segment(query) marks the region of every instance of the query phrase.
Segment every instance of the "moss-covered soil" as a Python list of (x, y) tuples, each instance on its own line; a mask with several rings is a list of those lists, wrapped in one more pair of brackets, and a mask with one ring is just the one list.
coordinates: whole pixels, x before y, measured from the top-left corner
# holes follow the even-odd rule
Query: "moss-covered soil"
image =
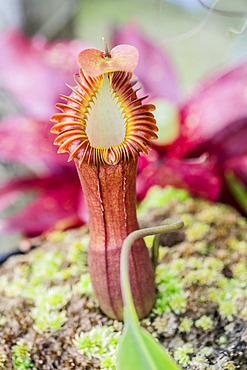
[[(214, 204), (198, 199), (191, 198), (183, 191), (168, 188), (165, 190), (153, 189), (139, 208), (139, 219), (143, 227), (160, 224), (163, 219), (172, 216), (181, 218), (185, 224), (184, 229), (162, 237), (157, 275), (157, 295), (156, 304), (151, 314), (141, 322), (142, 326), (164, 345), (182, 368), (198, 370), (211, 369), (247, 369), (247, 221), (231, 208), (224, 205)], [(0, 369), (114, 369), (118, 341), (122, 331), (122, 323), (110, 320), (102, 314), (93, 296), (90, 280), (87, 270), (87, 251), (89, 239), (87, 226), (80, 229), (63, 232), (55, 232), (49, 235), (41, 245), (26, 255), (11, 257), (0, 269)], [(147, 245), (151, 244), (151, 238), (147, 238)]]

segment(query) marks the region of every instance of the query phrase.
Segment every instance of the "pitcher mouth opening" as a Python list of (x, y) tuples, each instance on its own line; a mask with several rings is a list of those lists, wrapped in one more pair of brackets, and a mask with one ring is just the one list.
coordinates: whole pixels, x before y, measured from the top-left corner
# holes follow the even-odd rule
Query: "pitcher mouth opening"
[(60, 103), (55, 106), (63, 112), (52, 116), (51, 121), (57, 122), (50, 131), (58, 135), (54, 143), (59, 146), (58, 153), (68, 152), (70, 154), (69, 159), (78, 158), (80, 167), (83, 163), (98, 165), (110, 165), (117, 164), (124, 161), (128, 161), (142, 152), (147, 155), (152, 146), (150, 140), (157, 139), (156, 131), (158, 131), (155, 118), (151, 112), (156, 108), (151, 104), (142, 104), (142, 102), (147, 96), (139, 98), (137, 96), (138, 89), (133, 88), (138, 79), (133, 79), (133, 73), (121, 71), (110, 72), (104, 73), (96, 77), (90, 77), (81, 69), (79, 73), (75, 75), (76, 87), (72, 88), (72, 92), (70, 96), (59, 95), (61, 98), (66, 100), (67, 104)]

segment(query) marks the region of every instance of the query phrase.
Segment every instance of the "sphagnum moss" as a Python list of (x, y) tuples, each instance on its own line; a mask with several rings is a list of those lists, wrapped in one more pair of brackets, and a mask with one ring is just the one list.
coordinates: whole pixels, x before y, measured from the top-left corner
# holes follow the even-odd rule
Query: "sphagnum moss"
[[(152, 190), (147, 199), (140, 207), (142, 218), (141, 222), (144, 227), (161, 222), (164, 218), (175, 215), (185, 221), (185, 231), (172, 233), (172, 239), (161, 238), (164, 247), (160, 249), (160, 261), (156, 276), (157, 292), (155, 308), (149, 316), (141, 322), (143, 327), (165, 346), (177, 360), (181, 367), (194, 370), (245, 369), (247, 337), (246, 333), (247, 311), (246, 281), (247, 243), (243, 237), (247, 231), (247, 223), (236, 211), (228, 207), (190, 198), (186, 192), (169, 188), (165, 191), (156, 188)], [(87, 337), (94, 343), (96, 333), (101, 343), (104, 336), (102, 331), (111, 332), (118, 339), (122, 326), (115, 321), (107, 319), (101, 312), (93, 297), (87, 266), (87, 249), (89, 237), (87, 228), (56, 234), (52, 234), (41, 247), (24, 256), (13, 257), (2, 266), (0, 272), (0, 315), (1, 320), (0, 343), (0, 368), (13, 369), (13, 348), (21, 340), (26, 344), (31, 343), (27, 357), (36, 368), (65, 369), (113, 369), (117, 345), (101, 345), (101, 349), (92, 351), (90, 356), (86, 355), (84, 349)], [(199, 225), (202, 230), (209, 230), (202, 239), (193, 225)], [(152, 198), (156, 208), (152, 210)]]
[(0, 348), (0, 368), (1, 370), (5, 370), (6, 369), (5, 365), (7, 361), (7, 355), (3, 348), (1, 346)]
[(197, 321), (196, 319), (195, 325), (196, 327), (201, 328), (205, 331), (210, 330), (208, 329), (212, 329), (213, 325), (213, 321), (212, 318), (206, 315), (201, 316)]
[(191, 331), (191, 330), (193, 323), (193, 319), (189, 317), (184, 317), (183, 319), (182, 317), (179, 327), (179, 331), (181, 332), (190, 333)]
[(30, 369), (37, 370), (32, 363), (30, 351), (32, 347), (31, 343), (27, 343), (22, 339), (21, 339), (12, 347), (12, 351), (13, 355), (12, 360), (14, 367), (15, 370), (28, 370)]
[(87, 356), (90, 359), (94, 358), (99, 359), (101, 368), (110, 369), (115, 369), (116, 361), (116, 353), (119, 340), (121, 332), (114, 331), (113, 326), (98, 326), (93, 328), (90, 332), (81, 332), (80, 335), (76, 335), (73, 342), (78, 349), (80, 353)]

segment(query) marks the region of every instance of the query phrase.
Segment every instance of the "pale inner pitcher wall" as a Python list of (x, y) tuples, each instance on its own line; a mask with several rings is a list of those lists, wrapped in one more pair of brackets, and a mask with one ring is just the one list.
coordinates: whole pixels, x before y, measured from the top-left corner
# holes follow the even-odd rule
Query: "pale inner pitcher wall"
[(91, 109), (89, 109), (88, 117), (86, 125), (86, 132), (90, 143), (92, 147), (107, 148), (112, 146), (116, 146), (120, 144), (124, 141), (126, 124), (122, 116), (122, 109), (119, 108), (120, 103), (117, 103), (117, 99), (114, 100), (114, 93), (110, 85), (108, 75), (105, 75), (102, 85), (94, 99), (94, 103), (91, 103)]

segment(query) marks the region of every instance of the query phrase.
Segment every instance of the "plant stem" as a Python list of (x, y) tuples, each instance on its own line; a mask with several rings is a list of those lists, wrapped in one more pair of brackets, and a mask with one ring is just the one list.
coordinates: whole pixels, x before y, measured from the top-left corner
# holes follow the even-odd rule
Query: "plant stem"
[[(133, 301), (130, 287), (129, 270), (129, 262), (128, 264), (129, 257), (129, 253), (132, 245), (137, 239), (142, 238), (146, 236), (153, 235), (157, 235), (156, 239), (153, 246), (153, 255), (157, 256), (158, 245), (160, 238), (160, 234), (176, 230), (181, 228), (185, 225), (182, 220), (175, 218), (171, 218), (166, 220), (165, 220), (163, 225), (155, 227), (143, 229), (136, 230), (129, 234), (124, 241), (122, 248), (120, 263), (120, 274), (122, 294), (125, 309), (135, 322), (138, 322), (138, 318)], [(155, 264), (157, 261), (157, 257), (154, 257)]]

